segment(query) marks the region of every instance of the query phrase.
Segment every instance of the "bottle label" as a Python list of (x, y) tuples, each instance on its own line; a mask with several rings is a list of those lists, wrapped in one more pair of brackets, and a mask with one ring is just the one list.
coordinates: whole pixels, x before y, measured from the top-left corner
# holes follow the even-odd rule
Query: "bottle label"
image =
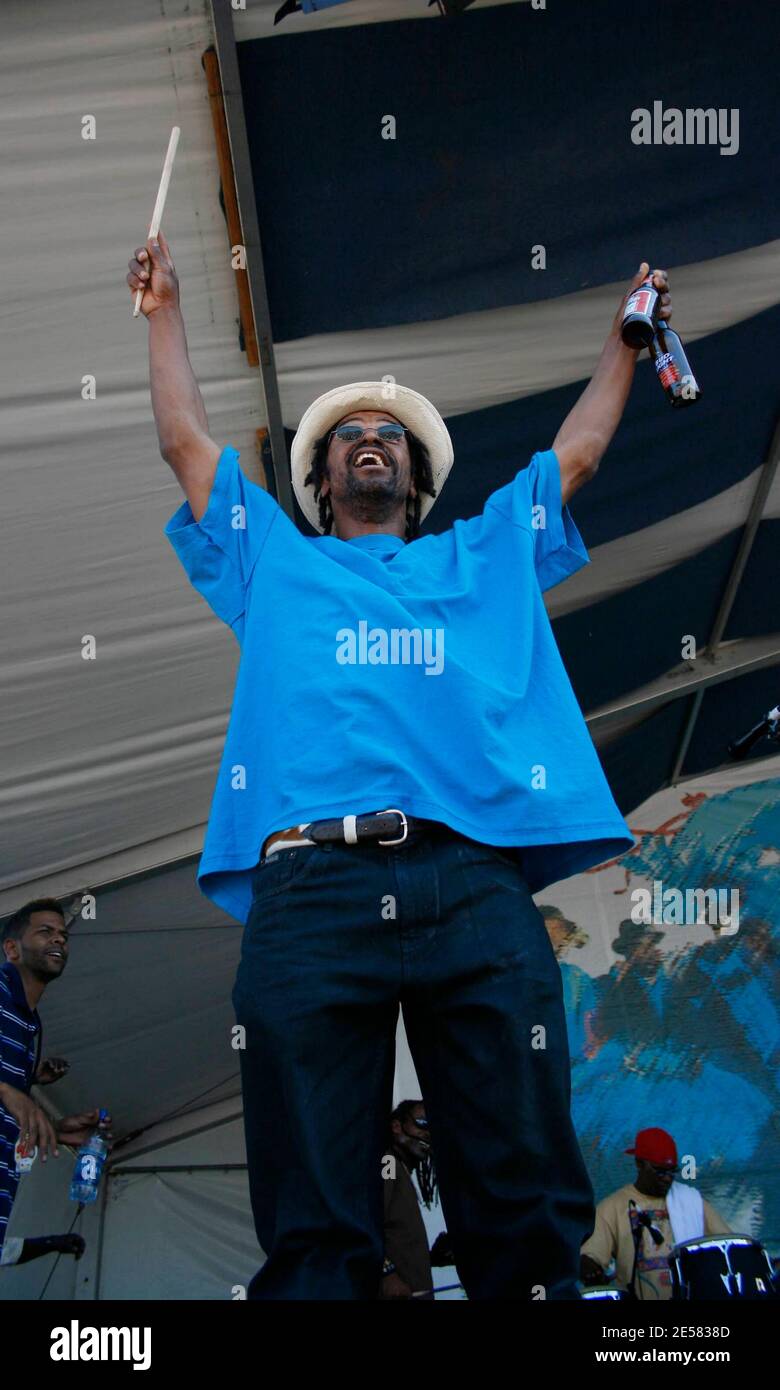
[(37, 1146), (27, 1145), (19, 1138), (16, 1143), (14, 1153), (16, 1171), (21, 1174), (31, 1171), (33, 1164), (37, 1157), (38, 1150)]
[(80, 1171), (79, 1175), (80, 1181), (88, 1183), (95, 1183), (99, 1177), (97, 1162), (93, 1154), (82, 1154), (80, 1161)]
[(681, 378), (673, 354), (666, 352), (657, 355), (654, 360), (655, 368), (662, 385), (666, 388), (671, 387), (678, 383)]
[(653, 289), (641, 287), (632, 293), (627, 303), (624, 317), (634, 314), (640, 314), (649, 318), (652, 313), (652, 309), (658, 293)]

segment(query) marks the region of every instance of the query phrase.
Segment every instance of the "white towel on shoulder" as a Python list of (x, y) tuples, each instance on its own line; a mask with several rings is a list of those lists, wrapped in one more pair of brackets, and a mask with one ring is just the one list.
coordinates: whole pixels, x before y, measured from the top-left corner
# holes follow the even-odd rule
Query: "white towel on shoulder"
[(700, 1193), (694, 1188), (674, 1181), (667, 1195), (667, 1206), (674, 1244), (704, 1236), (704, 1224), (703, 1201)]

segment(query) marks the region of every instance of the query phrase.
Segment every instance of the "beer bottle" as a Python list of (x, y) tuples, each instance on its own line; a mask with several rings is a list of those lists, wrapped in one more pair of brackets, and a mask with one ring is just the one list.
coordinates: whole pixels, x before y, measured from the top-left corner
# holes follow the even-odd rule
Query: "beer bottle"
[(701, 390), (692, 372), (678, 334), (664, 321), (659, 321), (656, 326), (654, 335), (649, 345), (649, 351), (659, 380), (671, 404), (676, 407), (687, 406), (696, 402), (701, 395)]
[(660, 293), (654, 286), (651, 272), (630, 295), (627, 302), (621, 326), (622, 341), (628, 346), (635, 349), (649, 347), (655, 332), (658, 313), (660, 309)]

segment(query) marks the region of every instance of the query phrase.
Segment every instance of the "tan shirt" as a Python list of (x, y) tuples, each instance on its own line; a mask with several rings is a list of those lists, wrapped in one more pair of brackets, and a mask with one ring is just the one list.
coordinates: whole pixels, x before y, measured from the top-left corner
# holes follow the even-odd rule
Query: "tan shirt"
[[(632, 1199), (639, 1209), (648, 1213), (652, 1222), (663, 1236), (663, 1244), (656, 1246), (649, 1231), (644, 1229), (642, 1233), (635, 1286), (638, 1299), (648, 1301), (671, 1298), (671, 1276), (668, 1260), (674, 1241), (665, 1198), (646, 1196), (632, 1184), (628, 1184), (601, 1201), (597, 1206), (594, 1232), (582, 1247), (582, 1253), (594, 1260), (605, 1270), (614, 1257), (616, 1264), (616, 1284), (624, 1288), (629, 1287), (634, 1259), (634, 1240), (629, 1219), (629, 1203)], [(703, 1199), (704, 1235), (730, 1234), (730, 1227), (707, 1201)]]

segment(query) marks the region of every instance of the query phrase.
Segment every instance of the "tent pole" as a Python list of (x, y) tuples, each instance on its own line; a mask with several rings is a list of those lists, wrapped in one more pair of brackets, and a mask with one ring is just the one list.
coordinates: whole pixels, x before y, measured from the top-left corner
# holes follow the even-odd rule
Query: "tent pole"
[(98, 1234), (98, 1247), (93, 1298), (98, 1302), (101, 1298), (101, 1284), (104, 1248), (104, 1239), (106, 1219), (106, 1209), (110, 1176), (106, 1172), (105, 1179), (101, 1186)]
[(240, 82), (230, 0), (210, 0), (216, 49), (220, 73), (225, 122), (229, 139), (238, 208), (244, 238), (247, 278), (257, 336), (260, 369), (277, 499), (288, 516), (294, 518), (290, 471), (284, 431), (257, 210)]
[(102, 1263), (105, 1215), (109, 1177), (108, 1172), (104, 1171), (96, 1203), (85, 1206), (80, 1218), (79, 1231), (86, 1241), (86, 1250), (81, 1260), (75, 1265), (74, 1286), (74, 1301), (99, 1301)]
[[(213, 45), (203, 54), (202, 63), (206, 76), (214, 130), (229, 242), (232, 252), (234, 247), (245, 245), (237, 199), (234, 173), (231, 159), (218, 59)], [(240, 317), (248, 366), (258, 368), (260, 364), (247, 270), (239, 266), (235, 268), (235, 275)]]
[(766, 504), (780, 461), (780, 418), (776, 424), (768, 455), (758, 479), (736, 558), (729, 576), (707, 648), (703, 656), (712, 661), (716, 649), (720, 643), (765, 509)]
[[(728, 643), (726, 649), (718, 651), (718, 661), (712, 660), (708, 669), (700, 672), (694, 671), (690, 662), (686, 662), (626, 696), (590, 711), (585, 717), (592, 735), (605, 735), (612, 727), (627, 723), (632, 727), (638, 722), (638, 716), (650, 714), (676, 699), (687, 698), (702, 689), (769, 667), (780, 665), (780, 636), (776, 633), (764, 637), (740, 639)], [(603, 737), (595, 737), (596, 746), (604, 741)]]
[[(739, 587), (765, 508), (767, 499), (776, 474), (780, 457), (780, 419), (776, 424), (768, 456), (760, 473), (735, 560), (728, 578), (709, 641), (702, 657), (712, 665), (728, 621)], [(680, 742), (669, 783), (675, 785), (679, 777), (693, 734), (704, 697), (704, 686), (696, 692)]]
[(225, 1172), (239, 1171), (244, 1172), (248, 1171), (248, 1165), (244, 1163), (209, 1163), (205, 1164), (193, 1162), (189, 1164), (132, 1166), (120, 1167), (112, 1170), (112, 1177), (120, 1176), (127, 1177), (139, 1174)]
[[(185, 1129), (176, 1134), (164, 1136), (137, 1149), (130, 1155), (130, 1159), (143, 1156), (161, 1148), (166, 1148), (185, 1139), (189, 1139), (236, 1121), (242, 1119), (243, 1115), (242, 1107), (207, 1123), (200, 1123), (191, 1128)], [(157, 1121), (150, 1121), (143, 1131), (150, 1130), (166, 1122), (164, 1118)], [(231, 1103), (237, 1097), (229, 1097), (224, 1103)], [(201, 1112), (190, 1112), (193, 1117)], [(175, 1118), (183, 1119), (187, 1116), (180, 1116)], [(117, 1170), (112, 1166), (112, 1173)]]

